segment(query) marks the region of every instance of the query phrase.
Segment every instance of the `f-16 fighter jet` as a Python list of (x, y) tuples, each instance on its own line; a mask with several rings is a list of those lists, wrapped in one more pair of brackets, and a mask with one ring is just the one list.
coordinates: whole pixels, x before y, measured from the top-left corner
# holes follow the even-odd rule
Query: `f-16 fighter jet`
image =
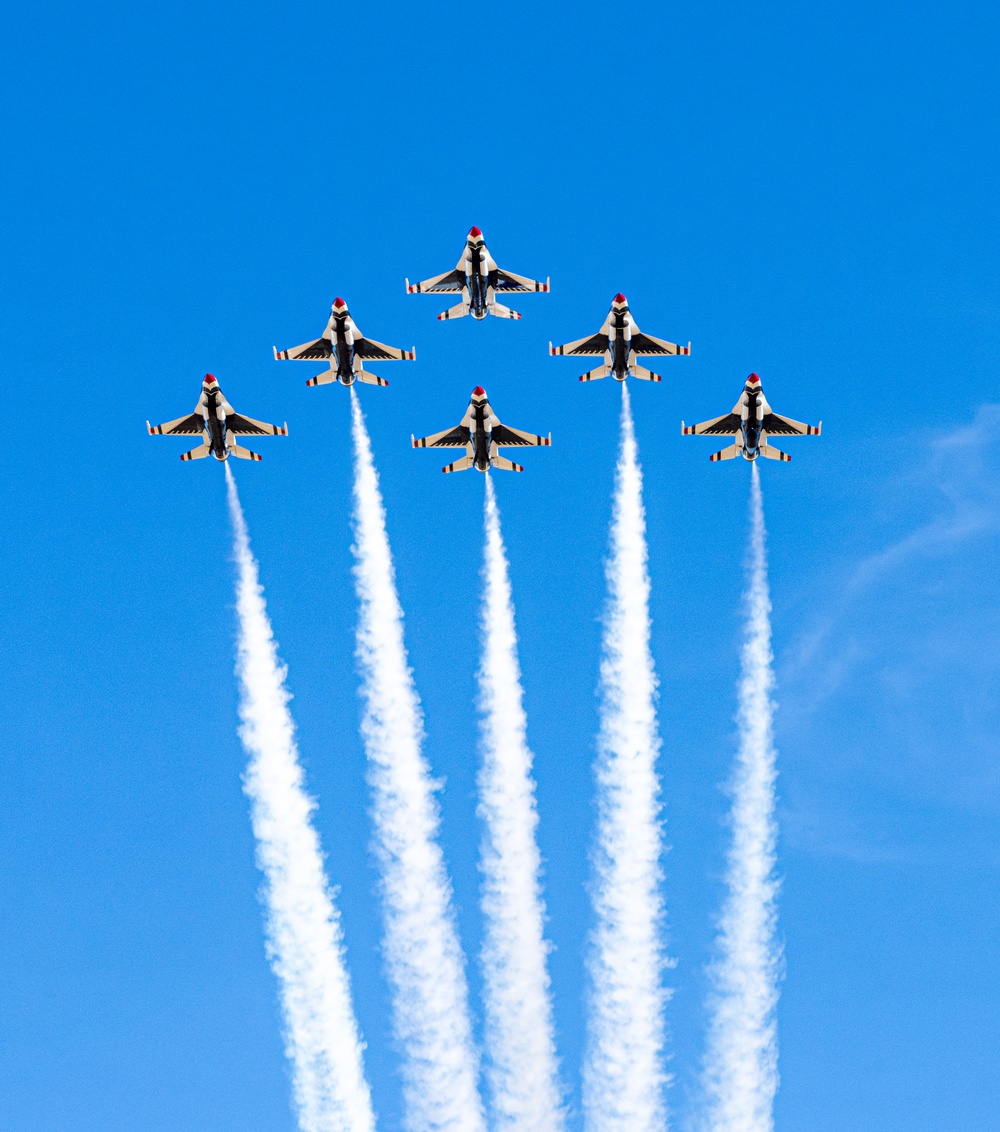
[(181, 455), (183, 461), (205, 458), (210, 454), (220, 461), (224, 461), (231, 456), (256, 461), (263, 459), (260, 455), (240, 446), (235, 439), (241, 436), (253, 436), (288, 435), (287, 424), (279, 426), (255, 420), (236, 413), (223, 394), (214, 375), (206, 374), (194, 413), (154, 427), (146, 422), (149, 435), (203, 436), (201, 445)]
[(791, 456), (770, 445), (768, 441), (771, 436), (821, 435), (822, 421), (816, 427), (773, 413), (762, 391), (759, 375), (751, 373), (747, 379), (741, 396), (732, 413), (688, 427), (682, 421), (682, 434), (690, 435), (734, 436), (735, 443), (711, 455), (710, 461), (729, 460), (741, 454), (749, 462), (759, 457), (790, 462)]
[(454, 270), (411, 285), (406, 279), (407, 293), (461, 293), (463, 301), (436, 316), (441, 320), (459, 318), (470, 314), (479, 321), (490, 315), (512, 319), (521, 319), (521, 314), (497, 302), (495, 296), (512, 292), (549, 292), (550, 286), (548, 278), (544, 283), (499, 269), (486, 247), (481, 230), (475, 226), (470, 229), (464, 251)]
[(403, 350), (364, 337), (351, 316), (345, 301), (339, 297), (334, 300), (326, 329), (321, 338), (281, 351), (273, 347), (275, 360), (329, 361), (331, 368), (307, 380), (307, 386), (315, 386), (338, 381), (350, 387), (356, 381), (381, 386), (388, 386), (386, 380), (362, 368), (363, 362), (367, 360), (415, 360), (415, 349)]
[(523, 467), (499, 455), (499, 448), (507, 446), (550, 446), (551, 434), (545, 437), (502, 425), (495, 415), (483, 388), (478, 386), (474, 389), (466, 414), (458, 426), (420, 439), (410, 438), (413, 448), (466, 448), (466, 455), (441, 470), (445, 473), (462, 471), (474, 467), (485, 474), (491, 467), (523, 473)]
[(636, 357), (642, 355), (690, 355), (690, 344), (683, 346), (641, 333), (633, 318), (625, 296), (619, 292), (614, 298), (608, 316), (597, 334), (559, 346), (549, 345), (550, 355), (604, 356), (604, 364), (580, 376), (579, 381), (589, 381), (611, 376), (622, 383), (629, 375), (642, 379), (660, 383), (662, 376), (636, 364)]

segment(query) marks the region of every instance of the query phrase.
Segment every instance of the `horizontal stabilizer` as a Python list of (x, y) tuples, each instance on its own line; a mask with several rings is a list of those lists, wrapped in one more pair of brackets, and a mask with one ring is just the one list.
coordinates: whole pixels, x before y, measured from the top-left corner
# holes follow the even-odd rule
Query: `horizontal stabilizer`
[(449, 473), (467, 470), (472, 467), (474, 462), (473, 457), (467, 455), (441, 469), (443, 473)]
[(360, 370), (356, 372), (357, 380), (362, 383), (370, 384), (380, 386), (386, 386), (390, 383), (386, 380), (368, 371)]
[(468, 315), (470, 310), (469, 304), (462, 302), (442, 312), (437, 316), (439, 320), (446, 320), (460, 318)]
[(262, 456), (250, 450), (235, 444), (230, 446), (229, 450), (231, 455), (241, 459), (245, 459), (258, 462), (262, 460)]
[(602, 365), (579, 377), (579, 381), (590, 381), (605, 378), (612, 374), (612, 367), (607, 365)]
[(633, 365), (631, 372), (632, 376), (639, 379), (655, 382), (662, 382), (662, 376), (647, 369), (639, 365)]
[(736, 444), (734, 444), (711, 455), (709, 458), (712, 462), (732, 459), (739, 455), (741, 450)]
[(309, 387), (331, 383), (338, 381), (338, 376), (337, 371), (331, 368), (307, 380), (306, 385)]
[(791, 460), (790, 455), (770, 445), (762, 445), (759, 450), (761, 456), (768, 459), (783, 461), (787, 462)]
[(207, 457), (211, 453), (211, 448), (209, 444), (203, 444), (183, 454), (179, 457), (183, 461), (195, 460)]
[(521, 314), (499, 303), (494, 302), (489, 308), (489, 312), (496, 317), (518, 320), (522, 318)]
[(493, 467), (500, 470), (506, 470), (516, 472), (524, 472), (524, 467), (501, 456), (496, 456), (490, 461)]

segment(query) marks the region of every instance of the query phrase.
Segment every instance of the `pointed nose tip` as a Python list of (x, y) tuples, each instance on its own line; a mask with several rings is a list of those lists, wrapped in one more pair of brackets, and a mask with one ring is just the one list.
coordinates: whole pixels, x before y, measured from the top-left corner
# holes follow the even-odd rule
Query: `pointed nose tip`
[(481, 237), (482, 233), (478, 226), (473, 226), (469, 232), (469, 237)]
[(217, 379), (210, 373), (206, 373), (204, 380), (204, 384), (217, 383)]
[(338, 297), (334, 299), (333, 307), (339, 310), (346, 307), (346, 302), (342, 298)]
[(473, 391), (473, 396), (485, 396), (485, 390), (481, 386), (477, 386)]
[(614, 297), (613, 302), (617, 304), (627, 304), (627, 300), (623, 293), (618, 292)]
[(749, 384), (759, 383), (760, 379), (758, 375), (754, 372), (749, 375), (747, 381)]

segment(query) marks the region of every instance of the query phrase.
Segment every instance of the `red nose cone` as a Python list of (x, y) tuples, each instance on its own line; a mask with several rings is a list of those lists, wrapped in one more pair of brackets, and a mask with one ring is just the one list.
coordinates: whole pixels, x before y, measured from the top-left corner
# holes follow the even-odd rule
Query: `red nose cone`
[(761, 378), (755, 373), (751, 373), (746, 381), (749, 383), (759, 383)]
[(217, 383), (217, 379), (211, 374), (209, 373), (205, 375), (204, 382), (206, 384)]
[(481, 237), (482, 233), (480, 229), (476, 226), (473, 226), (469, 232), (469, 237)]
[(345, 302), (341, 297), (337, 297), (334, 302), (333, 306), (338, 310), (347, 306)]
[(618, 304), (627, 304), (627, 299), (622, 293), (618, 293), (614, 298), (614, 302)]
[(477, 386), (473, 391), (473, 396), (485, 396), (485, 390), (481, 386)]

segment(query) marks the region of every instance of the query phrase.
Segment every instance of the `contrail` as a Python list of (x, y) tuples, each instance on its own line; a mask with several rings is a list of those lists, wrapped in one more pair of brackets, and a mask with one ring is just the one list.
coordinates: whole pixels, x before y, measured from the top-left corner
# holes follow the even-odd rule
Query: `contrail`
[(364, 704), (362, 731), (368, 757), (375, 829), (375, 849), (381, 867), (385, 922), (385, 955), (394, 993), (395, 1031), (406, 1053), (403, 1068), (407, 1126), (414, 1132), (484, 1132), (485, 1122), (478, 1087), (478, 1063), (471, 1036), (464, 962), (451, 905), (451, 889), (438, 839), (439, 814), (429, 769), (422, 755), (422, 716), (403, 639), (403, 615), (397, 593), (381, 495), (367, 430), (354, 388), (351, 392), (354, 473), (355, 580), (360, 605), (357, 640)]
[(667, 1123), (664, 1090), (668, 1079), (663, 1066), (665, 990), (661, 978), (666, 961), (662, 941), (660, 794), (655, 765), (659, 749), (656, 715), (657, 681), (650, 649), (649, 582), (641, 474), (627, 387), (622, 384), (621, 443), (616, 474), (607, 576), (609, 591), (604, 627), (601, 675), (601, 721), (597, 758), (598, 814), (594, 899), (597, 922), (589, 965), (591, 987), (588, 1046), (584, 1068), (583, 1097), (587, 1127), (594, 1132), (663, 1132)]
[(772, 739), (773, 692), (770, 610), (763, 503), (758, 470), (754, 462), (751, 481), (749, 578), (738, 714), (740, 741), (732, 788), (731, 823), (733, 838), (728, 858), (727, 894), (719, 924), (718, 955), (710, 970), (713, 986), (704, 1081), (708, 1105), (707, 1127), (714, 1132), (772, 1132), (773, 1104), (778, 1084), (776, 1012), (782, 955), (776, 940), (775, 803), (776, 757)]
[(240, 736), (249, 759), (243, 786), (250, 800), (258, 863), (265, 877), (267, 955), (279, 981), (285, 1026), (285, 1049), (293, 1068), (293, 1092), (302, 1132), (374, 1132), (375, 1123), (362, 1061), (363, 1048), (353, 1010), (340, 919), (327, 882), (319, 839), (310, 819), (316, 804), (305, 791), (285, 684), (286, 670), (279, 659), (234, 479), (227, 463), (225, 471), (238, 574), (236, 594), (238, 618), (237, 671), (241, 683)]
[(492, 478), (486, 475), (484, 589), (481, 617), (484, 650), (478, 676), (482, 729), (483, 764), (479, 775), (480, 813), (486, 824), (482, 866), (484, 874), (482, 904), (486, 927), (482, 954), (485, 988), (486, 1041), (491, 1063), (489, 1072), (495, 1128), (523, 1132), (559, 1132), (564, 1126), (553, 1026), (544, 924), (545, 911), (539, 877), (541, 865), (536, 839), (538, 819), (532, 775), (532, 754), (528, 747), (511, 587)]

